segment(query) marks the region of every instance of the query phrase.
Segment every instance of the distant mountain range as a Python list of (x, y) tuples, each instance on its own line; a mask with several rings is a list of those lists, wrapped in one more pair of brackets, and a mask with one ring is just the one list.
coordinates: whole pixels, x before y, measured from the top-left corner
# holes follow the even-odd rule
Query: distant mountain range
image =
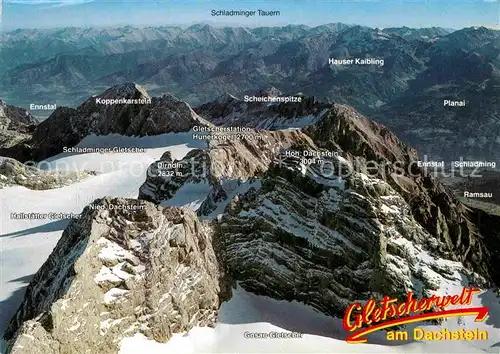
[[(135, 28), (130, 26), (120, 28), (100, 29), (67, 28), (52, 30), (19, 30), (0, 35), (0, 61), (1, 93), (5, 99), (17, 105), (31, 103), (34, 99), (56, 101), (61, 105), (76, 105), (91, 94), (99, 92), (106, 87), (128, 81), (142, 82), (151, 92), (168, 90), (181, 97), (187, 96), (194, 105), (213, 98), (225, 90), (217, 86), (215, 92), (205, 91), (204, 87), (228, 80), (226, 76), (239, 71), (239, 76), (248, 76), (247, 80), (233, 83), (235, 94), (248, 89), (255, 90), (270, 84), (276, 85), (284, 79), (292, 77), (296, 86), (298, 79), (307, 78), (326, 65), (330, 54), (340, 54), (348, 49), (349, 55), (368, 54), (382, 56), (382, 52), (377, 53), (373, 50), (383, 44), (381, 51), (389, 49), (385, 43), (388, 38), (401, 44), (405, 40), (426, 42), (433, 41), (449, 33), (443, 28), (416, 29), (402, 28), (374, 29), (337, 23), (310, 28), (302, 25), (292, 25), (284, 27), (238, 28), (218, 28), (200, 24), (186, 28), (176, 27)], [(264, 70), (257, 82), (251, 82), (254, 76), (244, 72), (258, 68)], [(381, 42), (372, 48), (366, 47), (356, 49), (350, 45), (363, 46), (365, 40)], [(297, 70), (308, 69), (300, 76), (295, 75)]]
[[(142, 28), (126, 27), (105, 29), (87, 28), (69, 28), (53, 30), (19, 30), (0, 35), (0, 96), (13, 105), (27, 107), (32, 103), (54, 103), (58, 105), (77, 106), (91, 95), (101, 92), (111, 86), (132, 81), (140, 83), (151, 94), (157, 96), (167, 92), (196, 106), (228, 93), (239, 97), (272, 86), (287, 95), (302, 93), (329, 102), (348, 104), (387, 125), (408, 143), (430, 158), (441, 159), (471, 158), (480, 159), (498, 159), (500, 148), (500, 117), (498, 101), (500, 94), (500, 32), (482, 27), (453, 31), (437, 27), (418, 29), (404, 27), (380, 29), (337, 23), (313, 27), (299, 25), (253, 28), (219, 28), (204, 24), (194, 25), (187, 28), (169, 26)], [(378, 58), (384, 60), (384, 65), (329, 65), (328, 58)], [(443, 107), (443, 100), (466, 100), (466, 107)]]

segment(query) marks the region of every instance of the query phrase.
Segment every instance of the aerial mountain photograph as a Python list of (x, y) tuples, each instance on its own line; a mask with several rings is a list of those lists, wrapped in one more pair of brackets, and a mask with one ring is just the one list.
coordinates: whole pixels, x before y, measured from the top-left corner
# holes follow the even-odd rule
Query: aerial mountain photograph
[(500, 159), (500, 1), (494, 0), (157, 0), (0, 0), (0, 354), (353, 353), (500, 353), (500, 168), (495, 165)]

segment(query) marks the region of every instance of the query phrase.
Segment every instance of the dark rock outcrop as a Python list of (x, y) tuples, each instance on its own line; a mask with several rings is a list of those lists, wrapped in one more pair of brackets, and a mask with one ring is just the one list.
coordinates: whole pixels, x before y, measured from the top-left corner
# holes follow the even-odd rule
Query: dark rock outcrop
[[(283, 155), (260, 181), (261, 188), (252, 188), (247, 192), (234, 198), (218, 221), (220, 239), (224, 241), (225, 255), (230, 273), (248, 291), (280, 299), (295, 300), (308, 304), (329, 315), (342, 317), (348, 304), (356, 300), (385, 295), (404, 297), (409, 288), (422, 296), (426, 296), (439, 288), (442, 281), (452, 276), (457, 270), (467, 272), (458, 265), (450, 266), (439, 260), (450, 256), (446, 251), (446, 245), (419, 224), (406, 200), (384, 180), (353, 171), (349, 176), (341, 179), (319, 167), (310, 166), (304, 171), (298, 159), (286, 159)], [(335, 170), (342, 169), (346, 161), (341, 158), (328, 159)]]
[(30, 112), (25, 109), (12, 106), (7, 104), (2, 100), (0, 98), (0, 156), (6, 156), (1, 152), (30, 139), (31, 135), (39, 122), (36, 119)]

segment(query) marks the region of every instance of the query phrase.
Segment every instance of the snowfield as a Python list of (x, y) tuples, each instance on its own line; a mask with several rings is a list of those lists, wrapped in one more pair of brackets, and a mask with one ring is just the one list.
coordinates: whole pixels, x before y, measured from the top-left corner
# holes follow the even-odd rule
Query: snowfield
[[(232, 299), (221, 306), (219, 317), (219, 321), (215, 328), (197, 327), (184, 334), (176, 334), (165, 344), (153, 341), (140, 334), (123, 340), (119, 354), (135, 354), (141, 352), (152, 354), (177, 353), (473, 353), (498, 352), (494, 346), (500, 339), (500, 330), (489, 325), (479, 325), (471, 320), (463, 318), (465, 327), (472, 328), (489, 329), (490, 341), (477, 343), (454, 341), (432, 342), (407, 342), (403, 344), (386, 342), (381, 332), (370, 336), (368, 344), (349, 344), (345, 342), (345, 331), (342, 327), (341, 321), (316, 312), (313, 308), (296, 302), (278, 301), (270, 298), (251, 294), (239, 287), (234, 289)], [(303, 333), (302, 338), (274, 339), (257, 339), (245, 338), (252, 333), (269, 333), (272, 332), (286, 332)], [(456, 327), (451, 319), (444, 327), (452, 329)], [(424, 326), (429, 329), (437, 329), (437, 326)], [(498, 308), (491, 315), (498, 315)]]

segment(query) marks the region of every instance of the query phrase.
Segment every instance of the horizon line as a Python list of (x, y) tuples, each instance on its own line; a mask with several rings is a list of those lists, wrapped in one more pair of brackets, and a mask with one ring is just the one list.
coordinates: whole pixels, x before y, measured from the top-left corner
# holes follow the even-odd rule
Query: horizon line
[(87, 29), (91, 28), (102, 29), (113, 29), (126, 28), (128, 27), (136, 29), (153, 28), (164, 28), (166, 27), (187, 29), (197, 25), (203, 25), (215, 28), (239, 28), (246, 29), (269, 28), (298, 27), (305, 27), (309, 29), (312, 29), (324, 26), (341, 24), (353, 27), (357, 26), (366, 28), (383, 30), (393, 28), (399, 29), (406, 28), (415, 30), (424, 29), (442, 29), (450, 31), (456, 31), (469, 28), (484, 28), (495, 31), (500, 30), (500, 27), (495, 28), (491, 26), (482, 24), (467, 26), (459, 28), (454, 28), (438, 26), (418, 27), (410, 27), (405, 25), (401, 26), (394, 26), (376, 27), (364, 25), (356, 23), (330, 22), (312, 26), (307, 24), (295, 23), (257, 26), (241, 26), (230, 24), (230, 23), (218, 25), (209, 21), (198, 22), (183, 24), (158, 24), (154, 25), (148, 24), (124, 24), (106, 25), (102, 26), (98, 25), (82, 26), (39, 27), (23, 27), (4, 29), (3, 34), (7, 33), (25, 30), (50, 30), (73, 29)]

